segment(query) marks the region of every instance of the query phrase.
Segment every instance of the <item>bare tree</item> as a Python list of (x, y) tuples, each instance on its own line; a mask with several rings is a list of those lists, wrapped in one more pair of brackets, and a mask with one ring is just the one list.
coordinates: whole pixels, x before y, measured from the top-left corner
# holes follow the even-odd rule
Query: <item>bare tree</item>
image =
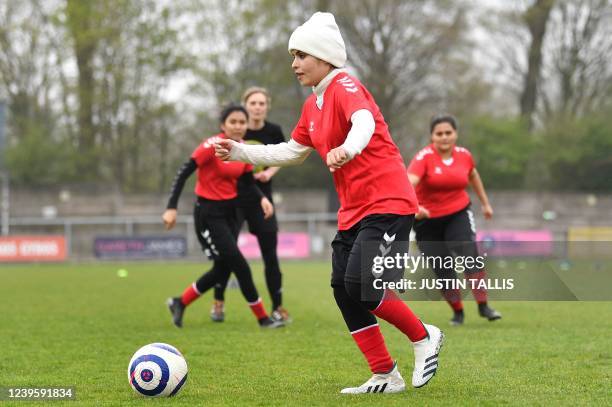
[(610, 64), (612, 57), (612, 3), (608, 0), (587, 0), (580, 2), (561, 0), (551, 14), (550, 30), (545, 47), (545, 63), (546, 81), (541, 93), (542, 99), (543, 114), (548, 117), (560, 114), (569, 117), (580, 117), (602, 109), (609, 102), (612, 88), (612, 68)]
[[(95, 87), (94, 70), (94, 58), (99, 37), (98, 32), (100, 28), (96, 25), (99, 21), (98, 11), (95, 2), (72, 0), (67, 0), (66, 9), (67, 26), (71, 37), (78, 70), (78, 82), (77, 91), (79, 104), (78, 111), (78, 147), (80, 154), (89, 155), (94, 151), (95, 141), (94, 110)], [(86, 159), (81, 169), (85, 173), (96, 173), (98, 166)]]
[[(106, 3), (100, 8), (98, 24), (104, 28), (97, 36), (97, 47), (94, 57), (94, 67), (96, 74), (93, 114), (98, 126), (96, 133), (96, 146), (101, 152), (107, 177), (116, 180), (122, 188), (128, 190), (149, 189), (161, 186), (162, 182), (157, 182), (158, 177), (162, 179), (168, 174), (158, 171), (159, 165), (166, 169), (170, 160), (168, 153), (169, 117), (179, 120), (173, 107), (163, 96), (172, 79), (189, 65), (186, 51), (178, 37), (178, 28), (173, 25), (176, 17), (170, 9), (150, 0), (136, 1), (117, 1), (112, 4)], [(154, 161), (149, 160), (150, 156), (157, 157)], [(173, 127), (179, 128), (178, 123)]]
[(550, 13), (553, 6), (556, 0), (536, 0), (526, 11), (523, 16), (531, 37), (531, 42), (528, 49), (527, 67), (527, 71), (524, 78), (523, 87), (520, 99), (520, 108), (521, 114), (528, 123), (530, 129), (533, 125), (533, 115), (535, 111), (537, 101), (538, 85), (540, 81), (543, 57), (542, 52), (545, 34)]
[(412, 121), (417, 117), (424, 122), (421, 115), (427, 112), (432, 113), (447, 105), (445, 96), (453, 85), (447, 74), (451, 71), (446, 69), (464, 51), (466, 27), (465, 10), (461, 2), (432, 1), (370, 0), (355, 0), (348, 9), (345, 2), (333, 1), (332, 9), (337, 11), (336, 15), (348, 45), (349, 65), (353, 67), (375, 97), (396, 138), (410, 140), (407, 136), (416, 129)]
[(501, 12), (488, 14), (493, 23), (487, 25), (496, 45), (491, 48), (491, 58), (497, 62), (497, 74), (493, 78), (493, 82), (503, 85), (504, 89), (518, 96), (519, 112), (531, 126), (535, 123), (545, 124), (550, 118), (559, 115), (579, 117), (600, 109), (611, 101), (611, 70), (609, 62), (612, 57), (612, 8), (610, 0), (585, 0), (580, 2), (569, 0), (533, 0), (506, 6)]
[(10, 131), (10, 136), (18, 139), (27, 136), (28, 130), (32, 123), (38, 121), (39, 125), (53, 127), (53, 100), (51, 88), (53, 79), (50, 67), (52, 56), (48, 46), (51, 33), (47, 24), (44, 8), (35, 2), (6, 2), (0, 10), (0, 85), (8, 101), (12, 127)]
[[(165, 96), (170, 83), (188, 64), (188, 54), (179, 36), (183, 1), (176, 1), (171, 9), (151, 0), (116, 0), (112, 2), (85, 2), (70, 0), (45, 1), (27, 0), (22, 2), (0, 2), (0, 94), (6, 95), (10, 111), (9, 119), (12, 150), (9, 159), (16, 177), (22, 181), (51, 182), (78, 180), (86, 182), (111, 180), (122, 189), (152, 189), (160, 186), (167, 173), (165, 169), (177, 154), (168, 148), (169, 128), (178, 143), (184, 130), (183, 122), (177, 118), (177, 110)], [(72, 170), (73, 177), (63, 177)], [(146, 159), (152, 156), (159, 160)]]

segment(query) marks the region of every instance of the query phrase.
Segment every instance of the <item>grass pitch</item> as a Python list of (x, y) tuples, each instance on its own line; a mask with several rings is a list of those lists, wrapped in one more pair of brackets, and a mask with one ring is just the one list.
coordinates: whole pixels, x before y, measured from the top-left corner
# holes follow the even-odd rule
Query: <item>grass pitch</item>
[[(208, 265), (172, 263), (115, 263), (0, 266), (0, 386), (22, 387), (75, 386), (77, 401), (53, 402), (53, 405), (241, 405), (493, 405), (612, 405), (612, 370), (612, 302), (506, 302), (493, 304), (503, 313), (504, 319), (493, 324), (479, 317), (474, 302), (466, 302), (466, 324), (460, 328), (447, 326), (451, 311), (443, 302), (415, 302), (410, 305), (424, 321), (440, 326), (447, 333), (437, 376), (426, 387), (395, 395), (339, 395), (340, 388), (362, 384), (370, 375), (366, 364), (346, 330), (329, 288), (329, 263), (283, 263), (286, 307), (290, 310), (295, 322), (282, 330), (260, 330), (239, 291), (227, 290), (226, 323), (212, 324), (208, 316), (212, 293), (208, 293), (187, 309), (183, 329), (174, 328), (164, 302), (168, 296), (177, 295), (206, 269)], [(150, 342), (169, 342), (186, 355), (190, 376), (181, 392), (173, 399), (145, 399), (130, 390), (126, 372), (129, 359), (138, 348)], [(410, 383), (413, 359), (412, 348), (401, 334), (383, 322), (382, 327), (392, 356), (397, 359), (404, 378)], [(253, 264), (258, 289), (269, 306), (261, 265)], [(127, 269), (127, 277), (118, 277), (117, 269)], [(25, 402), (3, 403), (24, 406)]]

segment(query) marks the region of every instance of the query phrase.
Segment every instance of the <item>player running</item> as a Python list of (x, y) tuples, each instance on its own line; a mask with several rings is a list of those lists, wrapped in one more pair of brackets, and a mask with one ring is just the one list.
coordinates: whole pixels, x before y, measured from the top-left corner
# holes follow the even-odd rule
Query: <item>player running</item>
[(206, 139), (195, 149), (190, 158), (179, 170), (173, 184), (167, 208), (162, 217), (167, 229), (172, 229), (176, 222), (178, 201), (186, 180), (197, 170), (197, 180), (195, 191), (197, 198), (194, 211), (194, 224), (197, 237), (205, 254), (213, 261), (213, 268), (185, 289), (181, 297), (169, 298), (167, 303), (175, 325), (181, 327), (185, 308), (209, 289), (213, 287), (218, 280), (227, 279), (227, 275), (233, 271), (238, 279), (241, 291), (262, 328), (276, 328), (282, 326), (282, 322), (273, 320), (268, 316), (254, 284), (249, 266), (237, 245), (238, 228), (236, 222), (236, 208), (237, 186), (238, 182), (247, 184), (260, 198), (261, 208), (267, 218), (273, 214), (273, 206), (255, 185), (251, 165), (236, 162), (232, 163), (223, 162), (215, 157), (213, 145), (216, 141), (228, 139), (240, 142), (246, 133), (248, 113), (242, 106), (228, 106), (221, 113), (220, 120), (222, 133)]
[[(408, 176), (416, 191), (420, 205), (414, 226), (419, 247), (425, 256), (438, 256), (443, 259), (449, 256), (459, 256), (476, 258), (478, 254), (474, 217), (470, 207), (470, 199), (465, 189), (469, 183), (475, 191), (482, 205), (482, 209), (485, 219), (490, 219), (493, 215), (493, 210), (489, 202), (485, 189), (475, 165), (471, 154), (466, 148), (455, 146), (458, 137), (456, 119), (448, 114), (433, 117), (430, 124), (431, 144), (417, 153), (409, 165)], [(486, 288), (480, 288), (478, 282), (486, 277), (485, 270), (471, 267), (465, 270), (474, 297), (477, 302), (480, 315), (492, 321), (502, 318), (500, 314), (488, 305)], [(464, 321), (463, 306), (459, 289), (443, 289), (442, 294), (455, 313), (450, 321), (452, 325), (461, 325)], [(454, 269), (433, 267), (437, 278), (456, 279), (457, 275)]]
[[(285, 322), (291, 322), (289, 312), (282, 306), (282, 277), (277, 254), (278, 232), (278, 224), (274, 214), (266, 219), (260, 204), (260, 197), (243, 188), (239, 188), (238, 205), (238, 226), (240, 230), (245, 219), (248, 223), (249, 231), (256, 236), (264, 263), (265, 279), (272, 302), (271, 318)], [(242, 98), (242, 102), (249, 114), (248, 127), (244, 140), (248, 143), (255, 144), (277, 144), (285, 141), (281, 127), (266, 120), (268, 110), (270, 106), (270, 97), (266, 88), (252, 87), (246, 90)], [(267, 167), (253, 173), (257, 186), (272, 203), (272, 177), (279, 171), (280, 167)], [(225, 316), (224, 309), (224, 294), (227, 284), (227, 279), (215, 284), (215, 299), (210, 314), (213, 321), (222, 322)]]
[(293, 57), (292, 69), (301, 85), (313, 87), (313, 92), (304, 103), (301, 116), (288, 142), (276, 145), (257, 146), (241, 144), (230, 140), (221, 140), (215, 145), (217, 156), (225, 160), (238, 160), (260, 165), (283, 166), (302, 163), (314, 149), (318, 152), (332, 173), (341, 206), (338, 213), (338, 232), (332, 243), (333, 254), (331, 284), (336, 302), (355, 342), (367, 361), (373, 376), (360, 386), (342, 389), (341, 393), (397, 393), (405, 390), (405, 383), (388, 351), (376, 318), (387, 320), (407, 336), (414, 347), (415, 361), (412, 378), (413, 386), (420, 387), (428, 383), (437, 371), (439, 351), (443, 341), (443, 334), (437, 327), (423, 324), (405, 303), (391, 291), (376, 290), (371, 283), (373, 259), (378, 253), (370, 253), (368, 243), (383, 248), (388, 257), (407, 249), (410, 230), (418, 207), (414, 191), (408, 180), (399, 150), (392, 140), (386, 123), (372, 96), (358, 80), (342, 69), (346, 61), (345, 45), (333, 15), (318, 12), (291, 34), (287, 48)]

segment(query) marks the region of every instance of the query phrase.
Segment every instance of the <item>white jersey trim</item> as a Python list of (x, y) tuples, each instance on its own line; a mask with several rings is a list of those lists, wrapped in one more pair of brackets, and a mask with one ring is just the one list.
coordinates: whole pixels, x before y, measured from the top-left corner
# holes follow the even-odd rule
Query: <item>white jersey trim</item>
[(351, 335), (353, 335), (360, 332), (379, 326), (379, 324), (378, 323), (371, 325), (354, 331), (350, 331)]

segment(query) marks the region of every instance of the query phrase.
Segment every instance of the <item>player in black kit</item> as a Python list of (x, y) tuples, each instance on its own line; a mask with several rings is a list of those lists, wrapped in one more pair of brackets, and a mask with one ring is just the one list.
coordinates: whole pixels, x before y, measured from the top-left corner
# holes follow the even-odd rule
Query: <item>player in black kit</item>
[[(249, 232), (256, 236), (264, 262), (266, 283), (269, 291), (272, 303), (271, 317), (277, 321), (290, 322), (291, 318), (288, 312), (282, 305), (282, 275), (277, 254), (278, 234), (278, 225), (275, 215), (270, 218), (266, 219), (259, 203), (259, 198), (253, 195), (250, 190), (239, 189), (239, 202), (238, 219), (241, 226), (246, 219), (249, 228)], [(270, 107), (270, 97), (268, 92), (265, 88), (257, 87), (250, 87), (244, 93), (242, 99), (243, 104), (249, 113), (248, 129), (244, 139), (247, 144), (277, 144), (285, 141), (281, 127), (266, 120), (267, 114)], [(278, 171), (280, 167), (255, 167), (254, 172), (254, 177), (259, 188), (272, 203), (272, 178)], [(215, 298), (210, 314), (213, 321), (220, 322), (224, 321), (224, 294), (227, 284), (227, 280), (220, 280), (215, 287)]]

